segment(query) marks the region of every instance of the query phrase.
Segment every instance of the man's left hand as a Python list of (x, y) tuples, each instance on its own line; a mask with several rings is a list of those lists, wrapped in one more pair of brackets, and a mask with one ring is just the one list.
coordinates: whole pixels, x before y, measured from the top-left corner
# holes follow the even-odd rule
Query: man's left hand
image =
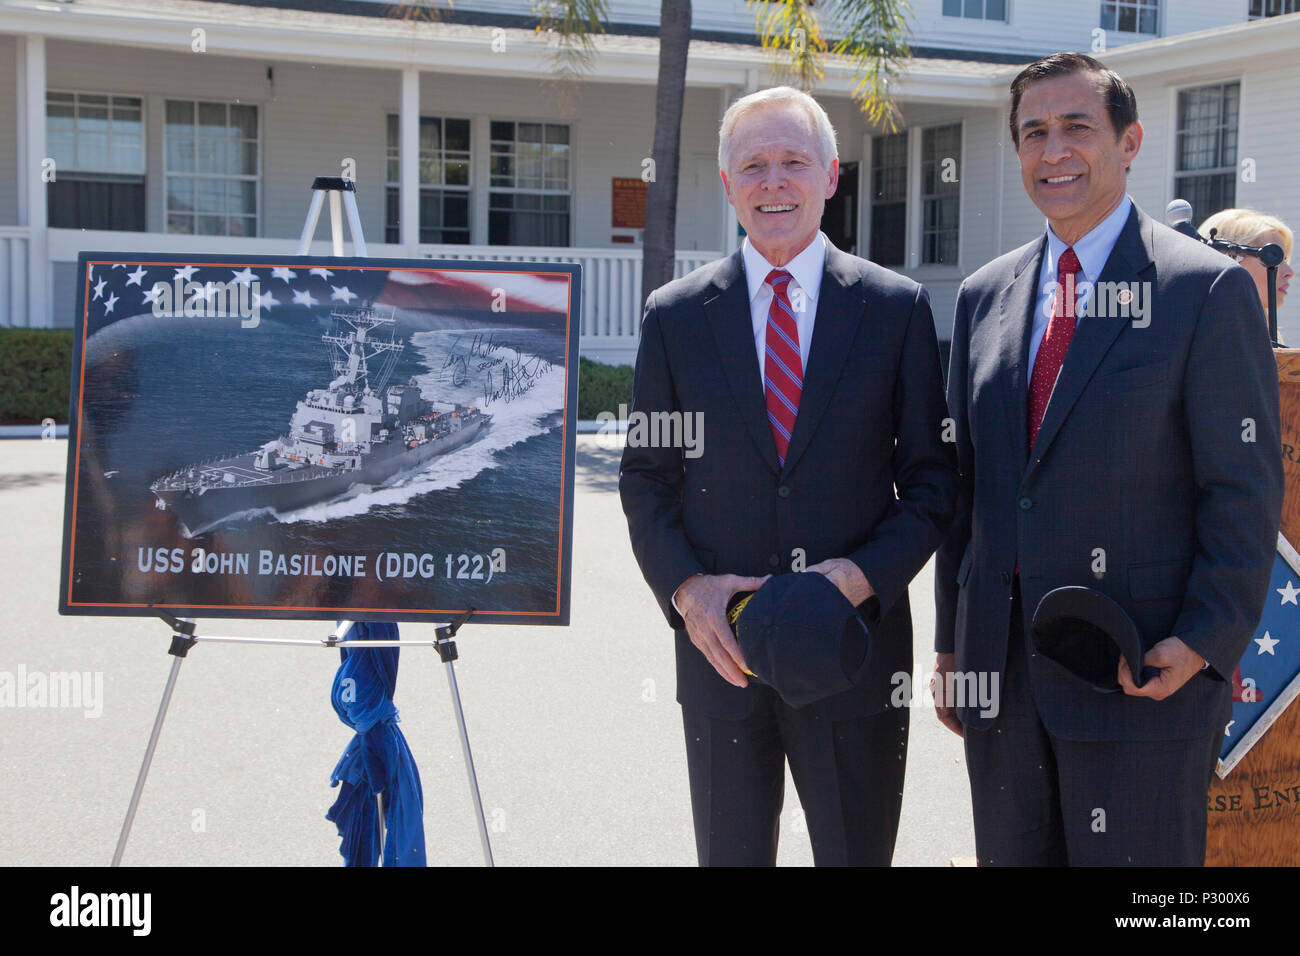
[(1177, 637), (1169, 637), (1155, 644), (1144, 656), (1144, 665), (1158, 669), (1158, 674), (1150, 679), (1141, 687), (1136, 686), (1126, 659), (1122, 655), (1119, 661), (1117, 679), (1126, 694), (1158, 700), (1162, 700), (1172, 695), (1203, 668), (1204, 658)]
[(846, 558), (833, 558), (811, 566), (805, 570), (823, 574), (837, 587), (850, 603), (856, 607), (876, 593), (859, 567), (852, 561)]

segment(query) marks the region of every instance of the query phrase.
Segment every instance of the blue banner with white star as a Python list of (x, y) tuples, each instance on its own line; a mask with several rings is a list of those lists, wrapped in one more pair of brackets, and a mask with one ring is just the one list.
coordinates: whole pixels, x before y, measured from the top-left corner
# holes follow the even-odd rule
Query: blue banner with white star
[(566, 625), (569, 608), (581, 269), (574, 264), (345, 258), (83, 253), (79, 262), (60, 613), (258, 618), (451, 621), (473, 607), (476, 622)]
[(1294, 553), (1283, 539), (1279, 539), (1279, 550), (1275, 557), (1264, 613), (1233, 677), (1233, 707), (1220, 754), (1221, 772), (1227, 774), (1295, 697), (1300, 673), (1300, 572), (1288, 559), (1295, 560)]

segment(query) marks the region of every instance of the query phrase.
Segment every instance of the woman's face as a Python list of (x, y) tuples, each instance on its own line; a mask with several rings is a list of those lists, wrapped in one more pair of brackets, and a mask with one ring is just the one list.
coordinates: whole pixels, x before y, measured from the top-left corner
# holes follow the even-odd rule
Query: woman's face
[[(1241, 263), (1253, 277), (1266, 317), (1268, 306), (1268, 290), (1267, 270), (1255, 256), (1244, 256)], [(1277, 306), (1281, 307), (1289, 287), (1289, 283), (1294, 271), (1289, 262), (1284, 261), (1277, 267)], [(1260, 234), (1250, 244), (1257, 247), (1272, 243), (1285, 247), (1282, 236), (1278, 232), (1270, 230)]]

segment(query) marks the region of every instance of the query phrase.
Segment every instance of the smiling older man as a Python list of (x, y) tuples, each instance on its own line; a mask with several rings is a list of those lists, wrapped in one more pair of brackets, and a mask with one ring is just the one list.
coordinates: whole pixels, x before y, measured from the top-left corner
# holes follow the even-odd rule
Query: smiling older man
[[(815, 860), (819, 864), (888, 864), (893, 853), (904, 775), (909, 714), (890, 705), (892, 677), (911, 672), (911, 620), (906, 587), (937, 546), (951, 519), (956, 480), (952, 447), (942, 440), (944, 405), (938, 347), (927, 295), (917, 283), (834, 248), (818, 230), (825, 203), (836, 189), (839, 164), (834, 132), (824, 111), (811, 97), (784, 86), (746, 96), (732, 105), (721, 122), (719, 164), (727, 196), (748, 236), (739, 251), (652, 292), (647, 301), (635, 376), (634, 411), (699, 415), (704, 427), (702, 450), (628, 445), (621, 467), (620, 490), (635, 556), (676, 637), (678, 702), (682, 705), (698, 857), (702, 865), (773, 864), (776, 854), (786, 759), (802, 800)], [(872, 633), (870, 665), (858, 686), (800, 708), (788, 706), (771, 688), (752, 679), (724, 612), (733, 594), (760, 586), (768, 575), (804, 571), (823, 574), (860, 610)]]

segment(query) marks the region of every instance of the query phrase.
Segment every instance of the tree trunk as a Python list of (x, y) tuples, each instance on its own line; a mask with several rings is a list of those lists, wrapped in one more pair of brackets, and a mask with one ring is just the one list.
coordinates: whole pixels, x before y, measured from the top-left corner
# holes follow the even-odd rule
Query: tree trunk
[(654, 175), (648, 186), (643, 249), (642, 285), (642, 305), (651, 292), (673, 278), (675, 259), (675, 237), (681, 127), (685, 81), (692, 15), (690, 0), (662, 0), (655, 126), (652, 152)]

